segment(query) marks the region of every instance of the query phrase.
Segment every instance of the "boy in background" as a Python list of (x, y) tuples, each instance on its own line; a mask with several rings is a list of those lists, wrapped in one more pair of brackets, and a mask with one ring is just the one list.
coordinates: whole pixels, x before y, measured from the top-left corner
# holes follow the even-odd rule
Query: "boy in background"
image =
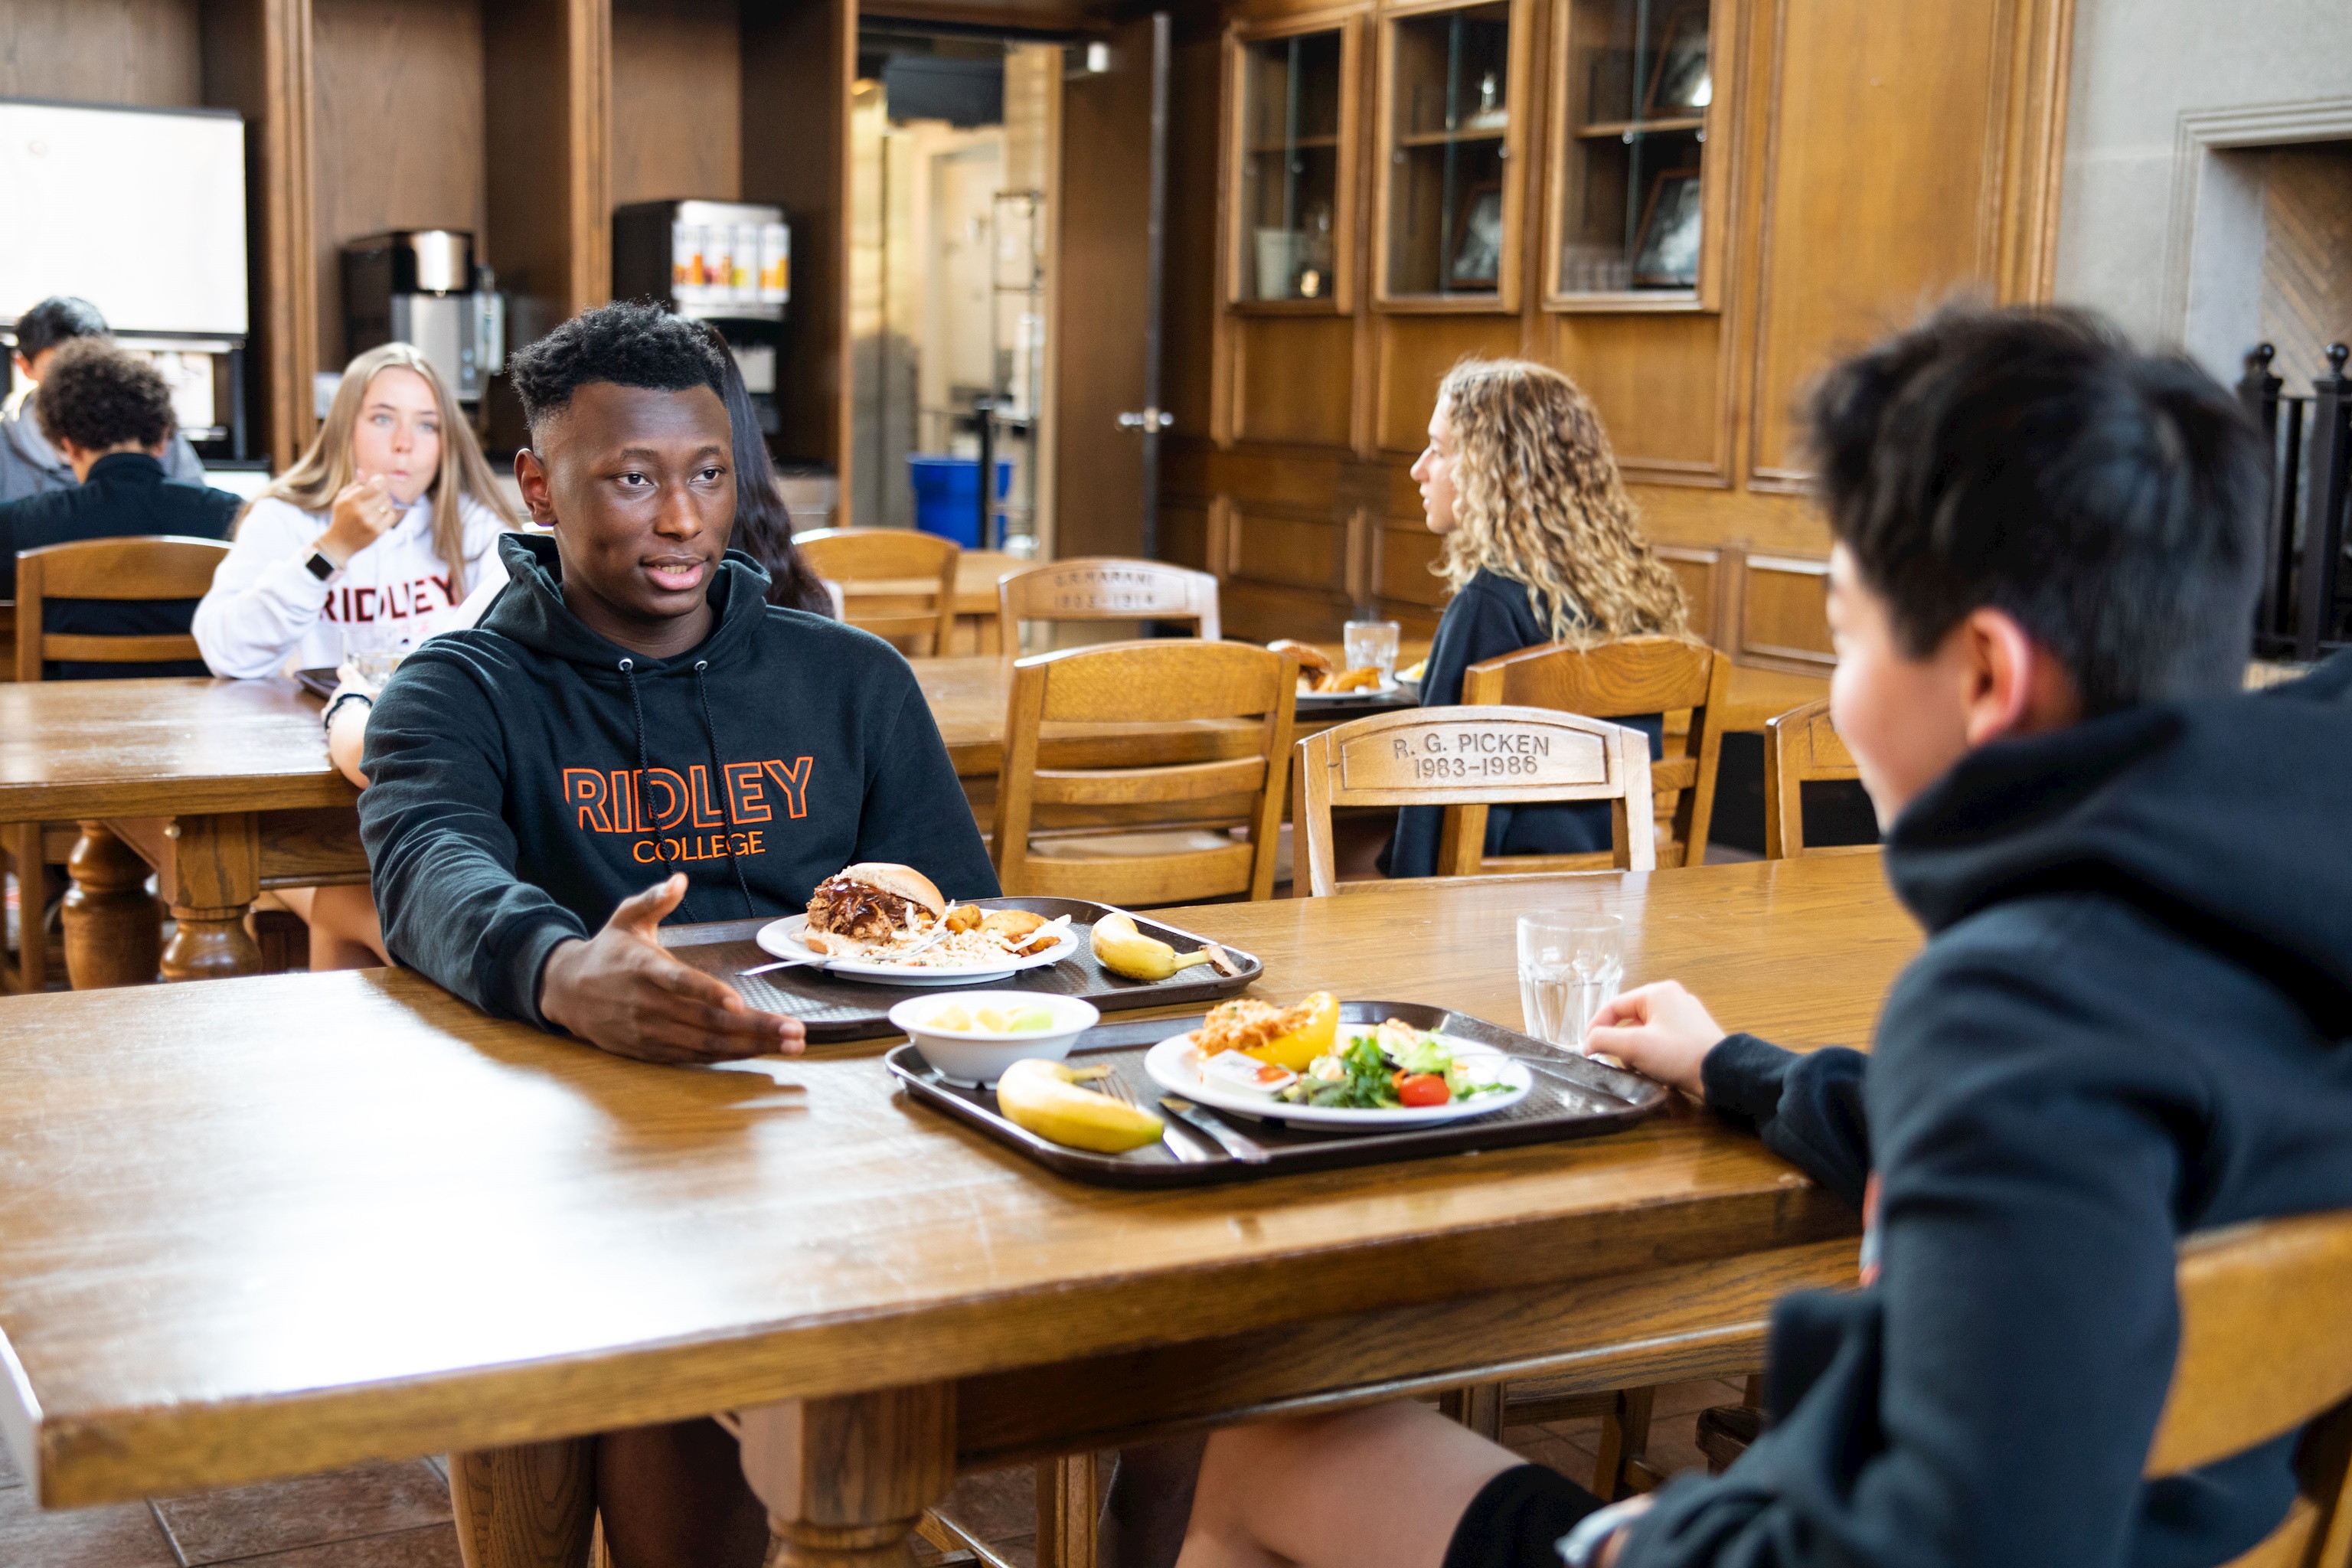
[(2352, 839), (2343, 810), (2352, 766), (2352, 658), (2260, 696), (2240, 695), (2260, 561), (2266, 454), (2228, 395), (2183, 360), (2138, 355), (2096, 321), (2067, 311), (1949, 312), (1837, 368), (1812, 399), (1813, 440), (1833, 540), (1828, 614), (1839, 653), (1832, 710), (1887, 830), (1886, 874), (1930, 938), (1888, 997), (1873, 1053), (1792, 1054), (1721, 1029), (1680, 986), (1643, 986), (1607, 1011), (1587, 1043), (1702, 1096), (1853, 1199), (1869, 1184), (1863, 1290), (1790, 1296), (1774, 1310), (1768, 1361), (1775, 1422), (1728, 1470), (1606, 1508), (1570, 1482), (1412, 1405), (1223, 1431), (1208, 1446), (1181, 1568), (1294, 1563), (1424, 1568), (2114, 1568), (2226, 1563), (2272, 1531), (2292, 1502), (2294, 1432), (2187, 1476), (2141, 1479), (2178, 1348), (2175, 1247), (2190, 1230), (2352, 1205)]
[[(67, 342), (107, 336), (108, 325), (94, 306), (75, 297), (57, 296), (41, 300), (20, 316), (13, 328), (16, 342), (12, 359), (16, 384), (0, 410), (0, 504), (82, 483), (70, 462), (46, 437), (37, 415), (39, 384), (49, 376), (57, 353)], [(203, 465), (184, 437), (174, 432), (160, 457), (166, 479), (191, 485), (205, 484)]]
[[(100, 338), (85, 337), (45, 352), (46, 390), (36, 405), (46, 445), (67, 462), (74, 483), (0, 506), (0, 596), (14, 597), (17, 552), (65, 542), (131, 535), (175, 535), (215, 540), (226, 537), (241, 500), (232, 493), (171, 479), (163, 461), (173, 432), (169, 388), (153, 366)], [(43, 629), (57, 634), (110, 636), (187, 634), (197, 601), (46, 601)], [(135, 663), (50, 661), (47, 679), (106, 679), (207, 674), (202, 659)]]

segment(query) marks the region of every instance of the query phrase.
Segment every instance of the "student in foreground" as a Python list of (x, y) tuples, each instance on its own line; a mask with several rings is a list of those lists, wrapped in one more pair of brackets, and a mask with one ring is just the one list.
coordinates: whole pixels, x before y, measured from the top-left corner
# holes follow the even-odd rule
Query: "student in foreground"
[[(970, 809), (911, 669), (890, 646), (865, 632), (766, 603), (767, 573), (728, 544), (737, 504), (723, 358), (697, 325), (646, 306), (612, 304), (570, 321), (510, 363), (532, 435), (516, 472), (534, 521), (552, 531), (501, 538), (509, 584), (474, 628), (436, 636), (389, 678), (366, 728), (360, 817), (390, 955), (478, 1005), (646, 1061), (695, 1064), (800, 1049), (800, 1021), (751, 1010), (730, 986), (672, 958), (657, 944), (660, 922), (784, 916), (805, 909), (815, 883), (856, 861), (905, 861), (958, 898), (993, 896), (998, 887)], [(599, 1496), (615, 1567), (758, 1565), (768, 1542), (764, 1512), (742, 1479), (731, 1439), (711, 1421), (605, 1435), (598, 1455)]]
[(2184, 361), (2137, 355), (2095, 321), (2072, 313), (1952, 311), (1838, 368), (1812, 399), (1813, 441), (1832, 536), (1833, 714), (1889, 833), (1885, 871), (1930, 938), (1888, 997), (1870, 1058), (1832, 1049), (1800, 1058), (1718, 1027), (1681, 987), (1655, 984), (1621, 997), (1588, 1042), (1705, 1098), (1849, 1197), (1866, 1201), (1862, 1290), (1791, 1296), (1774, 1310), (1768, 1359), (1774, 1423), (1729, 1469), (1613, 1506), (1415, 1405), (1226, 1430), (1209, 1444), (1182, 1568), (1284, 1563), (1462, 1568), (1904, 1565), (1907, 1568), (2147, 1568), (2227, 1563), (2275, 1527), (2292, 1501), (2294, 1433), (2188, 1476), (2141, 1480), (2178, 1343), (2175, 1244), (2190, 1230), (2352, 1204), (2352, 842), (2342, 810), (2352, 763), (2352, 658), (2259, 696), (2239, 695), (2262, 548), (2265, 452), (2226, 394)]

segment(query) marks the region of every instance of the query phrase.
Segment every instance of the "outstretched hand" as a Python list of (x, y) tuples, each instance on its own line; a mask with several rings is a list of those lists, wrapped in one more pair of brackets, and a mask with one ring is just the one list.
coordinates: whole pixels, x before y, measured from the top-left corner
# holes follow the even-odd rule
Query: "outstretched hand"
[(594, 938), (561, 942), (550, 955), (542, 973), (540, 1006), (547, 1019), (613, 1054), (656, 1063), (698, 1064), (777, 1054), (799, 1054), (805, 1043), (804, 1028), (799, 1019), (751, 1010), (732, 987), (677, 960), (661, 947), (656, 932), (659, 921), (680, 904), (688, 884), (681, 874), (623, 901)]
[(1708, 1053), (1727, 1037), (1701, 1003), (1679, 983), (1664, 980), (1625, 992), (1601, 1006), (1584, 1041), (1585, 1053), (1613, 1055), (1632, 1069), (1703, 1099), (1702, 1063)]

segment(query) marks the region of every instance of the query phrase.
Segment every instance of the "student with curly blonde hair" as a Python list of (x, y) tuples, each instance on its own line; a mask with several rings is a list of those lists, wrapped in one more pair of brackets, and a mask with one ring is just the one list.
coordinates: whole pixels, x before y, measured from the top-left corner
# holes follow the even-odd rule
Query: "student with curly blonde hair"
[[(1430, 530), (1444, 541), (1434, 572), (1454, 588), (1429, 656), (1421, 695), (1432, 706), (1459, 703), (1467, 667), (1529, 647), (1560, 640), (1587, 647), (1635, 634), (1683, 634), (1687, 617), (1679, 583), (1646, 544), (1596, 409), (1572, 381), (1556, 370), (1527, 361), (1465, 359), (1444, 378), (1429, 424), (1430, 444), (1413, 466)], [(1491, 808), (1485, 854), (1585, 854), (1610, 848), (1610, 813), (1605, 803)], [(1434, 874), (1441, 813), (1435, 806), (1402, 809), (1384, 869), (1396, 878)], [(1656, 752), (1660, 721), (1655, 716), (1631, 721), (1650, 733)]]

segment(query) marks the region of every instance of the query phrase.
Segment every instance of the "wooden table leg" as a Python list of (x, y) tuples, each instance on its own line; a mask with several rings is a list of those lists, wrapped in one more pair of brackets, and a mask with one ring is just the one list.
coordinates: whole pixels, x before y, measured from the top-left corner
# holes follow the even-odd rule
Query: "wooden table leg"
[(1036, 1468), (1036, 1520), (1035, 1553), (1038, 1568), (1096, 1568), (1098, 1554), (1099, 1496), (1098, 1455), (1091, 1449), (1040, 1463)]
[(79, 821), (79, 837), (68, 858), (68, 868), (72, 885), (65, 899), (62, 914), (68, 977), (76, 990), (150, 984), (156, 979), (161, 944), (162, 902), (145, 888), (151, 868), (101, 821)]
[(448, 1479), (461, 1558), (466, 1568), (582, 1568), (587, 1563), (596, 1510), (594, 1477), (595, 1439), (591, 1437), (450, 1455)]
[(954, 1390), (952, 1384), (932, 1384), (761, 1407), (741, 1412), (741, 1458), (746, 1478), (768, 1508), (776, 1542), (768, 1568), (910, 1568), (909, 1537), (924, 1510), (946, 1494), (953, 1481), (955, 1459)]
[(162, 956), (162, 973), (169, 982), (260, 974), (264, 967), (260, 950), (244, 926), (245, 915), (259, 891), (258, 819), (254, 813), (175, 817), (165, 830), (173, 843), (173, 868), (164, 879), (176, 928)]

